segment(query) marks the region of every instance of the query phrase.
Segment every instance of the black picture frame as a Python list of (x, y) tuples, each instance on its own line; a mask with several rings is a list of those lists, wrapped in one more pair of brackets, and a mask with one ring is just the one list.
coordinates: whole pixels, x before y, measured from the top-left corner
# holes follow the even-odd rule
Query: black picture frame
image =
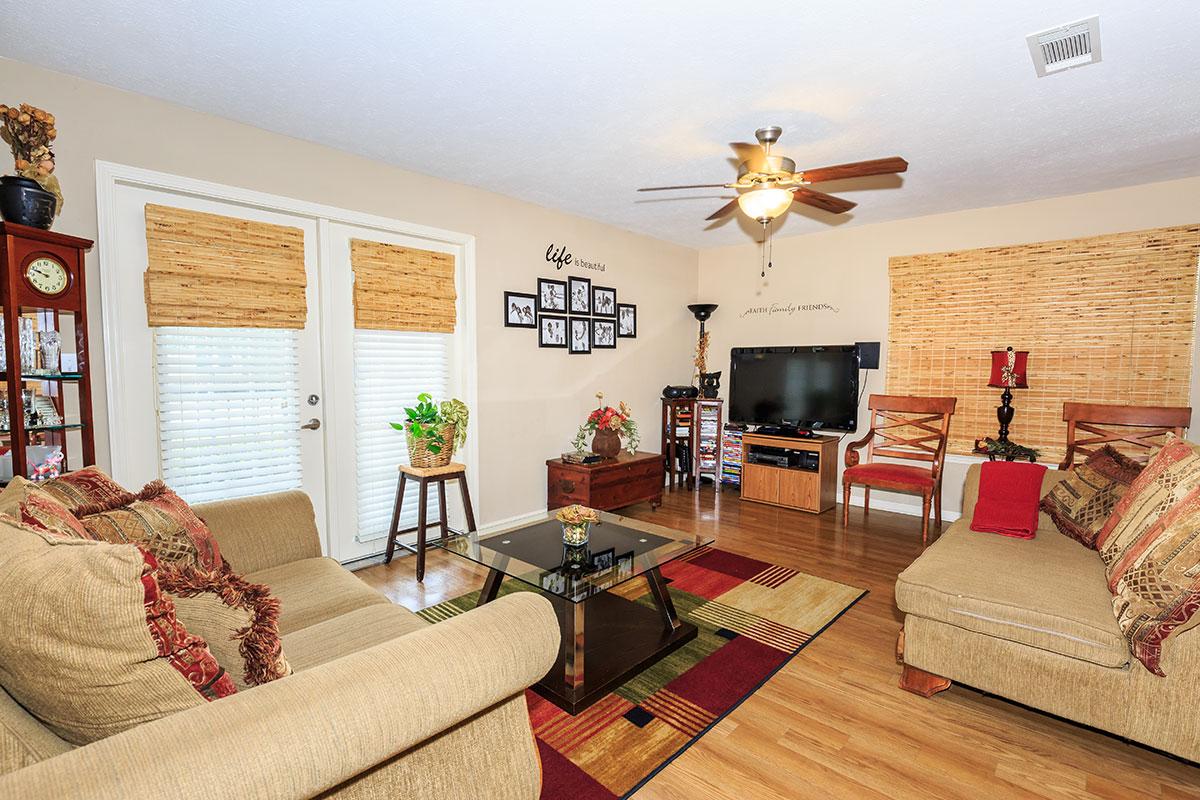
[[(504, 291), (504, 303), (503, 310), (505, 327), (529, 328), (534, 330), (538, 327), (536, 306), (537, 296), (531, 293)], [(526, 318), (519, 312), (528, 310), (528, 321), (521, 321)], [(514, 305), (514, 300), (524, 301), (518, 305)], [(514, 322), (514, 310), (518, 311)]]
[[(573, 315), (582, 315), (587, 316), (591, 315), (592, 299), (592, 286), (590, 278), (579, 276), (570, 276), (568, 280), (568, 312)], [(583, 292), (578, 296), (582, 298), (582, 303), (576, 303), (579, 288)]]
[(590, 560), (590, 565), (593, 573), (603, 572), (612, 569), (615, 563), (615, 548), (611, 547), (604, 550), (592, 554)]
[[(570, 317), (568, 323), (568, 351), (572, 354), (590, 354), (592, 348), (590, 319), (578, 317)], [(577, 326), (581, 326), (583, 331), (582, 346), (576, 345), (580, 341), (576, 336)]]
[[(635, 304), (617, 303), (617, 338), (637, 338), (637, 307)], [(632, 326), (627, 333), (624, 324), (626, 320), (625, 313), (627, 311), (631, 314)]]
[[(537, 309), (539, 313), (560, 313), (565, 314), (567, 310), (567, 285), (565, 281), (542, 278), (537, 279)], [(558, 290), (557, 294), (553, 293), (554, 288)], [(548, 295), (552, 296), (548, 303)]]
[[(562, 315), (555, 315), (539, 314), (538, 319), (538, 341), (539, 347), (567, 349), (568, 345), (568, 340), (567, 317)], [(562, 322), (562, 328), (561, 329), (562, 339), (561, 343), (554, 343), (552, 339), (548, 339), (547, 335), (550, 329), (549, 325), (555, 322)]]
[(617, 315), (617, 294), (615, 288), (596, 286), (592, 286), (592, 312), (593, 316), (607, 317), (615, 319)]
[[(592, 347), (595, 349), (616, 349), (616, 320), (610, 319), (597, 319), (593, 318), (591, 321), (592, 329)], [(601, 332), (607, 329), (608, 335), (602, 335)]]

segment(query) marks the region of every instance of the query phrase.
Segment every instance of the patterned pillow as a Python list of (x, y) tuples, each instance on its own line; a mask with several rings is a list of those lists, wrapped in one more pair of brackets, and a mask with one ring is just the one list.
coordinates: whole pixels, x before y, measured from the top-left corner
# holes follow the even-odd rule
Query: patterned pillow
[(1096, 538), (1117, 504), (1142, 469), (1141, 465), (1106, 444), (1102, 449), (1095, 452), (1083, 463), (1077, 466), (1042, 499), (1040, 508), (1049, 515), (1059, 531), (1092, 549), (1096, 549)]
[(69, 508), (58, 500), (55, 495), (43, 490), (40, 486), (20, 476), (15, 476), (0, 494), (0, 514), (14, 524), (27, 526), (52, 534), (83, 539), (92, 538), (81, 523), (74, 517)]
[(1156, 521), (1151, 534), (1142, 540), (1145, 544), (1136, 548), (1136, 556), (1121, 559), (1127, 563), (1115, 580), (1113, 607), (1123, 634), (1129, 642), (1132, 654), (1153, 674), (1163, 676), (1160, 664), (1163, 641), (1200, 621), (1200, 616), (1195, 613), (1200, 606), (1200, 486), (1184, 496)]
[(1151, 460), (1130, 486), (1097, 536), (1096, 546), (1105, 564), (1110, 590), (1115, 592), (1117, 583), (1125, 572), (1139, 564), (1144, 558), (1150, 545), (1163, 530), (1162, 519), (1178, 502), (1200, 486), (1200, 449), (1172, 434), (1168, 434), (1166, 444)]
[(189, 633), (176, 617), (173, 602), (159, 590), (154, 556), (134, 546), (99, 543), (0, 522), (0, 628), (0, 684), (23, 706), (64, 739), (78, 745), (95, 741), (135, 726), (236, 692), (234, 683), (217, 662), (202, 639)]
[(153, 481), (136, 495), (127, 493), (110, 499), (108, 505), (83, 506), (75, 510), (90, 538), (113, 543), (134, 543), (150, 551), (161, 561), (190, 563), (204, 570), (219, 570), (223, 563), (215, 538), (204, 522), (197, 517), (187, 503), (161, 481)]
[(128, 490), (118, 484), (101, 469), (93, 465), (63, 475), (40, 484), (40, 488), (51, 494), (73, 513), (86, 506), (96, 506), (111, 507), (122, 504), (118, 501), (129, 494)]
[(289, 675), (293, 670), (282, 654), (282, 644), (277, 626), (280, 604), (265, 585), (248, 583), (225, 565), (216, 571), (202, 570), (189, 563), (164, 563), (160, 564), (158, 576), (161, 588), (174, 599), (178, 619), (192, 632), (202, 637), (221, 665), (232, 671), (233, 679), (239, 690)]

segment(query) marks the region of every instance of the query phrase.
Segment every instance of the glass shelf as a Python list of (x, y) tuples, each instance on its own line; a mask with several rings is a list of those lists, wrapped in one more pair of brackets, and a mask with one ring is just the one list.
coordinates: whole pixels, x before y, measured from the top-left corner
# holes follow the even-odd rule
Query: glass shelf
[[(31, 433), (51, 431), (80, 430), (85, 426), (81, 423), (62, 423), (64, 424), (55, 425), (28, 427), (25, 430), (26, 433)], [(0, 436), (7, 436), (11, 434), (11, 429), (0, 429)]]
[[(69, 381), (80, 380), (83, 374), (76, 372), (70, 373), (40, 373), (24, 374), (21, 376), (23, 381)], [(0, 370), (0, 380), (7, 380), (7, 373)]]

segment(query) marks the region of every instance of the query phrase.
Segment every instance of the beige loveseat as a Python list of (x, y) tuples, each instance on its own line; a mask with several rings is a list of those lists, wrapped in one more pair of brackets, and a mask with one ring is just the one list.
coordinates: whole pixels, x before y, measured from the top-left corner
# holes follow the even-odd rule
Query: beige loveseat
[(197, 506), (214, 532), (224, 557), (251, 581), (270, 585), (282, 603), (280, 626), (285, 654), (296, 674), (138, 727), (79, 748), (57, 737), (1, 690), (0, 706), (0, 798), (313, 798), (537, 798), (540, 790), (540, 765), (523, 691), (549, 671), (557, 652), (560, 634), (550, 602), (533, 593), (517, 593), (433, 626), (374, 590), (321, 552), (311, 504), (303, 493), (293, 492)]
[[(903, 655), (907, 673), (913, 668), (979, 689), (1200, 762), (1200, 717), (1194, 711), (1200, 699), (1200, 633), (1185, 630), (1165, 643), (1161, 665), (1167, 677), (1154, 676), (1132, 657), (1117, 625), (1100, 555), (1058, 532), (1047, 515), (1041, 514), (1035, 539), (1023, 540), (968, 530), (977, 495), (980, 466), (971, 466), (964, 486), (963, 516), (897, 578), (896, 603), (904, 614)], [(1042, 489), (1043, 496), (1068, 473), (1048, 469)], [(924, 682), (926, 695), (945, 687), (930, 678)], [(920, 681), (906, 674), (912, 688), (920, 688)]]

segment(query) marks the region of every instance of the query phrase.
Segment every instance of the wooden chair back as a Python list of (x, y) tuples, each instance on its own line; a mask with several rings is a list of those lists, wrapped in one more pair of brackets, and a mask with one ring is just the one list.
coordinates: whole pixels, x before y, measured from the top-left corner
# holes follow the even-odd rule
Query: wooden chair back
[(956, 406), (956, 398), (879, 395), (869, 396), (868, 408), (871, 412), (871, 429), (868, 440), (867, 461), (873, 461), (876, 456), (888, 458), (914, 460), (930, 463), (932, 473), (936, 479), (940, 474), (947, 444), (949, 425)]
[(1065, 402), (1063, 408), (1063, 418), (1068, 424), (1066, 454), (1058, 469), (1066, 470), (1071, 468), (1077, 455), (1083, 460), (1108, 443), (1133, 459), (1143, 463), (1147, 462), (1155, 449), (1161, 447), (1167, 432), (1183, 437), (1190, 422), (1191, 407), (1136, 406)]

